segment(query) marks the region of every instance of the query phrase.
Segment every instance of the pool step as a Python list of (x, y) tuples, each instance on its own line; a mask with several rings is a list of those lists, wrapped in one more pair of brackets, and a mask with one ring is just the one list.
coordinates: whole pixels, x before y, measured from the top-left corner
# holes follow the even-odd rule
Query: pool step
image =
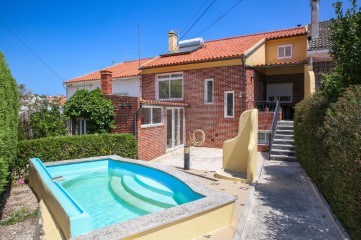
[(174, 193), (172, 190), (160, 183), (156, 181), (146, 177), (139, 175), (135, 175), (134, 180), (141, 185), (146, 188), (152, 191), (168, 196), (173, 197)]
[(146, 188), (137, 182), (133, 176), (124, 175), (122, 178), (122, 184), (125, 189), (130, 193), (135, 196), (147, 202), (151, 203), (160, 207), (166, 208), (178, 205), (176, 201), (171, 197), (160, 193), (154, 192)]
[(127, 204), (135, 208), (136, 208), (135, 211), (139, 210), (146, 213), (150, 213), (158, 211), (165, 209), (163, 208), (158, 206), (150, 203), (139, 198), (133, 195), (126, 190), (121, 183), (121, 177), (115, 176), (113, 176), (110, 180), (109, 185), (110, 189), (119, 199), (123, 201)]

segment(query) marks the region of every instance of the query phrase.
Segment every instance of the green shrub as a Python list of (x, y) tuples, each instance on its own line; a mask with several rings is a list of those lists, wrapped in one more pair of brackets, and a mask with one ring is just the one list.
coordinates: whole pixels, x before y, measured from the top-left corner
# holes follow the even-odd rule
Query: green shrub
[(322, 130), (323, 123), (326, 112), (329, 105), (329, 100), (324, 96), (319, 93), (317, 93), (297, 104), (295, 114), (294, 121), (295, 143), (296, 156), (298, 160), (310, 177), (321, 187), (324, 180), (322, 174), (319, 174), (327, 164), (328, 149), (322, 144), (324, 137), (324, 133)]
[(0, 51), (0, 193), (3, 191), (8, 183), (9, 166), (14, 160), (16, 156), (17, 139), (18, 119), (18, 113), (19, 107), (18, 94), (16, 82), (12, 76), (10, 71), (6, 63), (4, 55)]
[(343, 93), (336, 103), (331, 104), (330, 108), (328, 109), (324, 124), (325, 138), (325, 143), (329, 149), (329, 158), (327, 161), (327, 170), (322, 173), (327, 181), (325, 188), (324, 194), (334, 211), (340, 219), (352, 238), (357, 239), (361, 239), (361, 145), (361, 116), (360, 112), (361, 106), (361, 85), (357, 85), (349, 88)]
[(137, 147), (135, 137), (130, 134), (95, 134), (91, 135), (63, 136), (50, 137), (30, 140), (20, 141), (18, 145), (18, 150), (17, 159), (12, 166), (13, 177), (27, 176), (26, 166), (28, 163), (29, 158), (39, 158), (44, 162), (57, 161), (69, 159), (92, 157), (106, 155), (117, 155), (128, 158), (137, 158)]

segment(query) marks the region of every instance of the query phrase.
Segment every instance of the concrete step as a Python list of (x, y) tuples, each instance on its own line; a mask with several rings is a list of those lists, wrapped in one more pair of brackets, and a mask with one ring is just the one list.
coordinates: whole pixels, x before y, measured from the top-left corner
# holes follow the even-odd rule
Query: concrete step
[(284, 139), (276, 138), (275, 136), (273, 143), (274, 144), (279, 144), (292, 145), (294, 144), (294, 140), (292, 139)]
[(293, 140), (294, 139), (294, 135), (292, 134), (293, 135), (279, 134), (276, 133), (274, 138), (277, 139), (292, 139)]
[(289, 126), (285, 125), (286, 126), (278, 125), (276, 129), (277, 130), (294, 130), (294, 127), (293, 126)]
[(280, 120), (282, 121), (279, 121), (277, 125), (280, 126), (292, 126), (293, 127), (294, 126), (294, 122), (292, 121)]
[(293, 135), (294, 133), (294, 131), (292, 130), (282, 130), (284, 129), (281, 130), (277, 129), (276, 132), (276, 136), (277, 134), (284, 135)]
[(280, 149), (272, 147), (271, 154), (272, 155), (278, 155), (291, 156), (295, 156), (295, 154), (294, 150), (288, 150)]
[(271, 153), (270, 158), (270, 160), (274, 160), (285, 161), (294, 161), (292, 162), (296, 161), (296, 160), (295, 156), (291, 156), (279, 155), (272, 155)]
[(286, 150), (294, 150), (295, 148), (293, 144), (274, 144), (273, 143), (272, 148)]

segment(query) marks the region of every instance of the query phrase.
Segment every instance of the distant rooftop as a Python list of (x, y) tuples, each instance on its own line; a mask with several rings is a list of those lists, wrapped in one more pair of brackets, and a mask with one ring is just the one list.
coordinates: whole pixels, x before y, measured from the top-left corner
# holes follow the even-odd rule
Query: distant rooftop
[(331, 23), (332, 25), (331, 21), (324, 21), (319, 23), (319, 37), (315, 39), (311, 39), (312, 26), (310, 23), (308, 26), (308, 32), (309, 46), (308, 51), (323, 50), (330, 50), (331, 46), (330, 33)]

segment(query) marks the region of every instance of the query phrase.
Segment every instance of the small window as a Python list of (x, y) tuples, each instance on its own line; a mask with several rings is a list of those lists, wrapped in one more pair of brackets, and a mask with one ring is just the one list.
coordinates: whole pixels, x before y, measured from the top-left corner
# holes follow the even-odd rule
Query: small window
[(287, 44), (289, 45), (281, 45), (277, 47), (278, 55), (278, 59), (283, 59), (292, 58), (292, 44)]
[(164, 100), (171, 100), (169, 99), (181, 100), (183, 97), (183, 75), (182, 73), (178, 73), (176, 74), (172, 74), (158, 75), (156, 79), (157, 79), (156, 89), (157, 91), (157, 99)]
[(207, 79), (206, 81), (205, 79), (205, 84), (204, 88), (205, 94), (205, 103), (208, 104), (213, 103), (213, 94), (214, 92), (213, 79)]
[(269, 136), (270, 132), (268, 131), (264, 131), (260, 130), (258, 133), (258, 144), (261, 145), (261, 144), (264, 145), (269, 145)]
[(141, 125), (144, 126), (150, 126), (159, 125), (163, 123), (163, 109), (162, 107), (148, 106), (144, 106), (141, 112)]
[(86, 120), (82, 118), (78, 118), (77, 121), (77, 127), (76, 131), (77, 135), (85, 135), (86, 133)]
[(234, 116), (234, 91), (226, 91), (224, 97), (224, 116), (227, 118), (233, 118)]

